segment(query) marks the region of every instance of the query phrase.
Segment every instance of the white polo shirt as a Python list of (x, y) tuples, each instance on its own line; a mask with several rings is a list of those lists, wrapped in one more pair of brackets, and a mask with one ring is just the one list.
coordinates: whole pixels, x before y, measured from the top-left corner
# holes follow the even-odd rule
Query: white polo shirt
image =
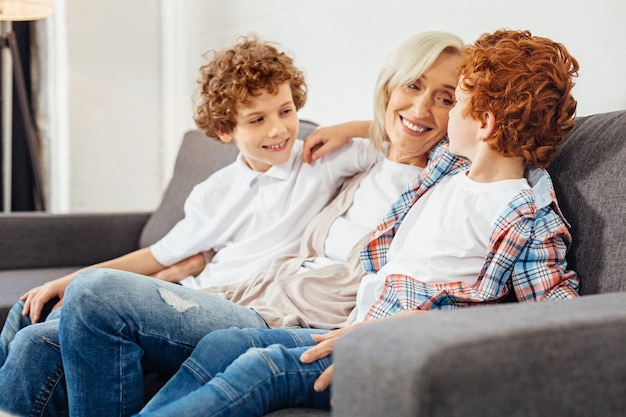
[(370, 168), (382, 156), (366, 139), (355, 139), (341, 149), (309, 165), (302, 162), (303, 141), (296, 141), (289, 160), (262, 173), (249, 169), (239, 154), (236, 161), (211, 175), (208, 179), (195, 186), (185, 202), (185, 217), (175, 225), (169, 233), (151, 247), (152, 253), (159, 263), (168, 266), (195, 254), (213, 249), (216, 253), (213, 259), (197, 277), (184, 279), (181, 283), (187, 286), (201, 288), (243, 281), (255, 273), (264, 270), (275, 259), (281, 256), (298, 252), (301, 236), (307, 224), (331, 199), (346, 178)]

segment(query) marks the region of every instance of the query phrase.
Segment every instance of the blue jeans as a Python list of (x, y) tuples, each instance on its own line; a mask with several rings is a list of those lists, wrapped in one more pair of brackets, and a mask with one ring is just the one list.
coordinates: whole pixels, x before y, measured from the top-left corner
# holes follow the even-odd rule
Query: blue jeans
[(115, 270), (96, 269), (83, 272), (67, 287), (60, 323), (59, 335), (71, 415), (84, 417), (93, 416), (128, 416), (138, 412), (144, 404), (143, 369), (167, 375), (174, 374), (203, 336), (215, 330), (232, 327), (267, 328), (267, 324), (259, 314), (252, 310), (210, 294), (135, 274)]
[(276, 409), (292, 407), (302, 407), (330, 409), (330, 388), (320, 394), (313, 390), (313, 383), (331, 363), (330, 356), (311, 364), (300, 363), (299, 356), (315, 343), (309, 336), (313, 333), (323, 333), (323, 330), (299, 329), (232, 329), (214, 332), (205, 336), (179, 370), (146, 406), (139, 415), (147, 417), (162, 416), (190, 417), (195, 416), (262, 416)]
[(31, 324), (30, 319), (21, 315), (24, 303), (20, 301), (14, 305), (8, 316), (0, 337), (2, 345), (3, 362), (0, 371), (0, 409), (18, 415), (60, 417), (68, 415), (66, 393), (58, 337), (59, 309), (49, 314), (43, 323)]
[[(0, 335), (0, 367), (4, 364), (7, 358), (10, 343), (11, 343), (19, 330), (32, 324), (30, 317), (22, 315), (24, 305), (24, 301), (19, 301), (13, 305), (6, 319)], [(54, 304), (56, 304), (57, 299), (52, 302), (47, 304), (42, 311), (42, 318), (49, 319), (59, 319), (60, 309), (49, 312)]]

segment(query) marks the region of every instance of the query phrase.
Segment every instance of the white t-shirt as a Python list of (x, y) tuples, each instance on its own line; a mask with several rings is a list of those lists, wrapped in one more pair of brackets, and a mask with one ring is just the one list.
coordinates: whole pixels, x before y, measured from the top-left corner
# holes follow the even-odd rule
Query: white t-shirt
[(212, 260), (197, 277), (189, 277), (180, 282), (184, 285), (199, 288), (242, 281), (265, 268), (277, 257), (297, 252), (303, 231), (307, 223), (330, 201), (345, 178), (368, 169), (382, 157), (366, 139), (355, 139), (339, 150), (309, 165), (302, 162), (303, 141), (296, 141), (288, 162), (272, 167), (264, 173), (250, 170), (239, 155), (236, 161), (213, 174), (206, 180), (195, 186), (185, 203), (185, 217), (174, 226), (168, 234), (150, 248), (159, 263), (168, 266), (197, 253), (213, 249), (216, 253)]
[(393, 204), (410, 182), (420, 174), (422, 168), (410, 165), (398, 163), (384, 158), (361, 181), (355, 193), (352, 205), (345, 214), (335, 220), (331, 226), (328, 236), (325, 242), (325, 253), (327, 257), (338, 263), (345, 262), (350, 251), (359, 240), (374, 229), (388, 212)]
[(362, 280), (357, 295), (358, 321), (362, 321), (382, 293), (386, 277), (391, 274), (400, 274), (409, 276), (424, 283), (437, 284), (456, 282), (464, 282), (470, 285), (475, 282), (483, 265), (490, 238), (493, 232), (497, 218), (504, 210), (506, 206), (521, 190), (530, 188), (525, 178), (484, 183), (479, 183), (468, 178), (465, 171), (444, 178), (432, 189), (422, 196), (408, 212), (389, 247), (386, 264), (376, 274), (368, 275)]

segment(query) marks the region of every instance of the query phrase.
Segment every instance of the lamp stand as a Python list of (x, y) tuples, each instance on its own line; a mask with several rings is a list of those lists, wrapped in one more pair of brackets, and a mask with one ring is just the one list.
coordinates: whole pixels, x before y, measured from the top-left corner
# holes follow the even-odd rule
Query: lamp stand
[(15, 35), (12, 29), (12, 21), (0, 21), (2, 28), (0, 38), (2, 53), (2, 128), (1, 136), (2, 144), (3, 212), (10, 212), (12, 200), (12, 158), (13, 154), (12, 143), (12, 116), (13, 80), (15, 83), (16, 91), (26, 137), (26, 145), (32, 170), (34, 186), (34, 201), (36, 210), (45, 210), (45, 203), (42, 177), (37, 156), (38, 143), (28, 101), (27, 91)]

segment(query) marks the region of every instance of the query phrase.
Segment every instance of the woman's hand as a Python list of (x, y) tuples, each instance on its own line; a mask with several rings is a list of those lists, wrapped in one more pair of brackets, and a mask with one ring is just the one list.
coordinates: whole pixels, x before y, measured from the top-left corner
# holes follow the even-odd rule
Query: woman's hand
[(325, 127), (318, 128), (304, 139), (303, 158), (304, 162), (310, 164), (325, 155), (336, 150), (344, 145), (350, 140), (355, 137), (367, 137), (368, 131), (370, 125), (370, 121), (354, 121)]
[(189, 257), (169, 267), (163, 269), (158, 272), (153, 274), (152, 277), (169, 282), (177, 282), (191, 275), (196, 276), (203, 270), (206, 265), (206, 260), (204, 255), (201, 253)]

